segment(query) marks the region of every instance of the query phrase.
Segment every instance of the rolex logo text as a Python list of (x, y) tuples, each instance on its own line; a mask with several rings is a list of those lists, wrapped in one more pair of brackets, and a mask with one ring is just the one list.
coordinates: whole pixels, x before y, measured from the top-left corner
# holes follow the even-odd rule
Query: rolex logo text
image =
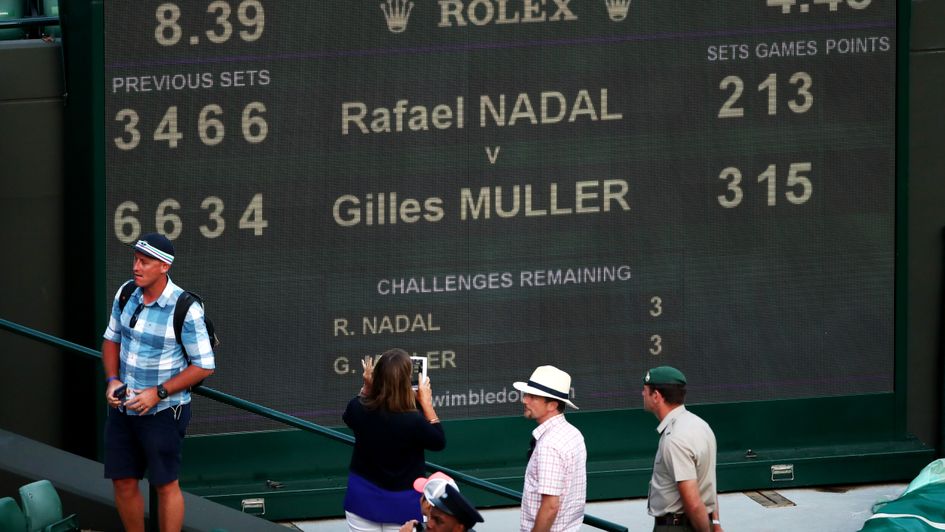
[(471, 24), (477, 26), (483, 26), (489, 24), (508, 24), (563, 21), (573, 21), (579, 18), (567, 7), (571, 0), (438, 0), (440, 11), (439, 27), (464, 26)]

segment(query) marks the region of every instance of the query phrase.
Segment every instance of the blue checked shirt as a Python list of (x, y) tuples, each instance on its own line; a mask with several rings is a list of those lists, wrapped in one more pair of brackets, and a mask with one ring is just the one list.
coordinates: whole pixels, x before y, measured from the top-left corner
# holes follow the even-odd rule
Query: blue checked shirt
[[(142, 302), (142, 293), (139, 287), (133, 291), (123, 310), (119, 312), (118, 299), (121, 289), (116, 293), (108, 326), (103, 336), (105, 340), (120, 344), (120, 358), (119, 379), (134, 390), (143, 390), (165, 382), (184, 370), (188, 365), (184, 352), (176, 340), (173, 325), (174, 307), (182, 290), (168, 278), (167, 285), (158, 299), (148, 305), (143, 305), (134, 328), (129, 327), (132, 316)], [(193, 364), (204, 369), (215, 369), (214, 355), (203, 317), (203, 308), (198, 304), (192, 304), (186, 316), (182, 327), (181, 338)], [(189, 403), (191, 399), (190, 391), (185, 390), (169, 396), (146, 414), (155, 414), (167, 408)], [(128, 415), (136, 415), (135, 411), (127, 411)]]

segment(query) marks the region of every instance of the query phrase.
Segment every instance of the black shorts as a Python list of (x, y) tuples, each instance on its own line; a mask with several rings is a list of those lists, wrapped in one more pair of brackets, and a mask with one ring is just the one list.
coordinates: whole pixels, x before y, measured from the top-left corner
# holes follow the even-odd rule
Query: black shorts
[(176, 407), (168, 408), (154, 415), (136, 416), (126, 414), (114, 408), (109, 408), (105, 429), (105, 450), (104, 477), (112, 480), (129, 478), (142, 479), (147, 470), (149, 482), (157, 486), (163, 485), (178, 479), (180, 469), (182, 442), (191, 416), (190, 403)]

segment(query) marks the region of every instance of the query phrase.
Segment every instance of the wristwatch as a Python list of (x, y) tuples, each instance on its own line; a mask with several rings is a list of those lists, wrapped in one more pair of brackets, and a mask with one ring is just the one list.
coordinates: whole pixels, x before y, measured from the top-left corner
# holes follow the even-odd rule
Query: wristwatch
[(159, 384), (156, 388), (157, 393), (158, 397), (162, 400), (167, 398), (168, 396), (168, 392), (165, 387), (161, 384)]

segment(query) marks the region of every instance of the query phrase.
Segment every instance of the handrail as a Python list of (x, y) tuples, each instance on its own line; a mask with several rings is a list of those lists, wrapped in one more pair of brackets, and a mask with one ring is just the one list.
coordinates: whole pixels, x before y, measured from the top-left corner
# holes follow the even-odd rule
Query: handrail
[[(309, 432), (315, 433), (336, 441), (352, 445), (354, 444), (354, 438), (347, 434), (324, 427), (308, 421), (202, 385), (193, 389), (192, 392), (208, 398), (282, 423)], [(100, 352), (78, 344), (64, 340), (49, 334), (0, 318), (0, 329), (5, 329), (16, 334), (97, 359), (101, 359)], [(440, 471), (456, 479), (486, 491), (521, 502), (522, 493), (431, 462), (426, 462), (426, 467), (431, 470)], [(610, 532), (627, 532), (628, 528), (585, 513), (583, 523)]]
[(15, 28), (25, 27), (25, 28), (60, 24), (60, 18), (57, 16), (35, 16), (23, 18), (0, 20), (0, 29)]

